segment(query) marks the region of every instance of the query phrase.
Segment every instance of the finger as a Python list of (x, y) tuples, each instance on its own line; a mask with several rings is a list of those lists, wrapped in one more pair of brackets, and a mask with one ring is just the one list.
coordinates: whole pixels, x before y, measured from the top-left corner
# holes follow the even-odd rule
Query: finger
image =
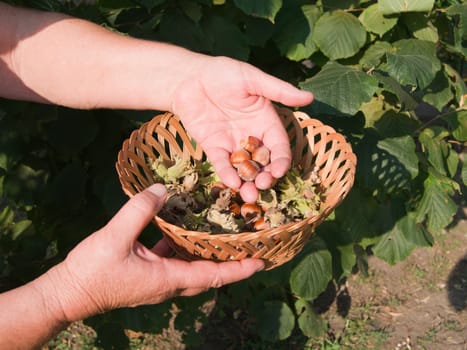
[(236, 189), (240, 188), (241, 181), (237, 173), (230, 163), (230, 153), (223, 149), (219, 148), (209, 148), (205, 150), (207, 157), (213, 166), (217, 174), (220, 178), (223, 183), (228, 187)]
[(163, 238), (156, 243), (151, 250), (153, 253), (161, 257), (169, 257), (173, 255), (174, 253), (172, 249), (168, 244), (165, 238)]
[(260, 173), (259, 173), (255, 179), (255, 183), (256, 187), (260, 190), (264, 190), (270, 188), (274, 182), (274, 178), (273, 177), (269, 171), (264, 171)]
[(161, 184), (154, 184), (131, 198), (118, 212), (109, 222), (105, 227), (105, 231), (109, 232), (113, 235), (119, 235), (118, 239), (127, 239), (129, 243), (133, 242), (161, 208), (165, 202), (167, 194), (166, 188)]
[(313, 100), (313, 94), (310, 92), (298, 89), (291, 84), (267, 74), (263, 72), (254, 66), (248, 65), (245, 70), (247, 79), (249, 84), (249, 93), (253, 95), (262, 96), (274, 101), (290, 106), (304, 106), (310, 104)]
[(264, 262), (259, 259), (246, 259), (238, 261), (233, 261), (218, 263), (211, 261), (206, 261), (202, 260), (190, 262), (185, 262), (178, 260), (166, 260), (170, 265), (171, 261), (175, 264), (172, 268), (168, 267), (167, 273), (168, 273), (175, 289), (190, 293), (190, 290), (198, 291), (206, 290), (210, 288), (218, 288), (224, 285), (236, 282), (247, 278), (251, 276), (255, 273), (264, 269)]
[(240, 189), (240, 195), (244, 202), (248, 203), (252, 203), (256, 202), (257, 199), (259, 194), (258, 190), (254, 182), (247, 182), (243, 183)]

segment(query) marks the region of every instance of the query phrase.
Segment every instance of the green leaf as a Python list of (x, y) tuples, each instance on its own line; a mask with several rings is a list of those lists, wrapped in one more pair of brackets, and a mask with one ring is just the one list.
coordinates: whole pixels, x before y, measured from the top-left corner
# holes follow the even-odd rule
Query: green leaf
[(274, 341), (287, 339), (290, 336), (295, 325), (295, 318), (294, 314), (288, 305), (281, 301), (276, 300), (274, 301), (266, 301), (263, 308), (257, 316), (257, 330), (262, 339), (272, 342)]
[(428, 41), (435, 43), (439, 40), (438, 30), (424, 13), (409, 13), (402, 17), (405, 24), (412, 33), (415, 38)]
[(274, 29), (275, 25), (268, 21), (263, 19), (253, 17), (249, 17), (245, 19), (245, 35), (247, 39), (249, 45), (263, 47), (273, 34)]
[(380, 11), (385, 14), (393, 14), (405, 12), (428, 12), (432, 9), (434, 4), (434, 0), (378, 0), (378, 3)]
[(319, 7), (312, 5), (305, 5), (300, 7), (293, 7), (287, 8), (287, 11), (282, 12), (277, 16), (276, 29), (273, 39), (282, 54), (291, 60), (298, 61), (307, 58), (318, 50), (313, 40), (314, 24), (321, 14)]
[(442, 117), (448, 123), (451, 131), (454, 138), (459, 141), (463, 142), (467, 141), (467, 110), (461, 110), (457, 111), (454, 111), (447, 114)]
[(290, 279), (290, 284), (292, 292), (296, 295), (307, 300), (313, 300), (321, 293), (325, 290), (329, 282), (332, 278), (332, 258), (330, 252), (325, 248), (323, 244), (318, 241), (316, 249), (304, 257), (296, 267), (292, 271)]
[(414, 215), (410, 214), (397, 221), (393, 229), (383, 235), (377, 244), (374, 246), (373, 251), (375, 255), (384, 260), (390, 264), (394, 264), (405, 259), (416, 246), (432, 246), (432, 238), (421, 226), (416, 223)]
[(357, 257), (354, 250), (354, 244), (347, 244), (349, 245), (342, 246), (338, 246), (337, 248), (340, 254), (340, 263), (342, 270), (342, 277), (351, 275), (354, 267), (355, 267), (357, 261)]
[(377, 67), (381, 64), (383, 58), (385, 58), (386, 53), (392, 49), (392, 45), (385, 41), (377, 41), (370, 46), (369, 46), (362, 57), (359, 62), (363, 67), (365, 69), (369, 69)]
[(462, 164), (461, 177), (464, 185), (467, 185), (467, 159), (464, 159)]
[(198, 23), (202, 17), (202, 6), (199, 4), (195, 2), (188, 0), (182, 0), (178, 2), (181, 9), (182, 9), (186, 16), (192, 20), (196, 23)]
[(394, 16), (390, 17), (382, 15), (384, 14), (379, 10), (378, 4), (373, 4), (368, 7), (360, 14), (359, 19), (362, 24), (367, 31), (377, 34), (381, 36), (386, 33), (396, 25), (399, 17)]
[(418, 158), (416, 152), (416, 148), (415, 143), (412, 137), (407, 135), (408, 136), (404, 136), (384, 139), (378, 142), (377, 147), (381, 149), (386, 151), (397, 159), (411, 175), (412, 179), (418, 175)]
[(447, 226), (452, 220), (457, 210), (457, 206), (450, 196), (453, 192), (453, 183), (447, 178), (430, 172), (430, 173), (424, 183), (424, 188), (425, 190), (417, 208), (417, 222), (423, 222), (427, 217), (427, 226), (430, 231), (437, 232)]
[(31, 220), (26, 219), (17, 222), (13, 225), (12, 232), (11, 230), (12, 239), (16, 239), (18, 237), (24, 232), (31, 226), (32, 222)]
[(332, 60), (335, 60), (350, 57), (356, 54), (366, 43), (367, 33), (358, 19), (353, 15), (341, 10), (324, 13), (317, 21), (315, 25), (315, 31), (314, 38), (315, 42), (324, 54)]
[(211, 54), (216, 55), (223, 55), (239, 59), (245, 61), (248, 59), (250, 51), (245, 37), (237, 25), (226, 18), (219, 16), (212, 16), (203, 21), (203, 28), (210, 47)]
[(427, 158), (429, 162), (436, 170), (444, 175), (447, 174), (445, 166), (445, 158), (447, 157), (448, 151), (446, 142), (442, 139), (447, 135), (447, 131), (440, 131), (439, 128), (425, 128), (419, 135), (419, 141), (424, 147), (427, 154)]
[(243, 0), (234, 0), (235, 5), (245, 13), (245, 14), (266, 19), (274, 23), (275, 18), (282, 6), (282, 0), (259, 0), (255, 1)]
[(454, 96), (449, 79), (444, 70), (441, 70), (436, 74), (435, 79), (431, 83), (425, 90), (426, 91), (422, 99), (425, 102), (436, 108), (440, 112), (453, 100)]
[(377, 90), (378, 85), (376, 80), (359, 69), (337, 63), (331, 61), (326, 64), (317, 75), (299, 84), (304, 89), (313, 92), (316, 101), (311, 105), (312, 110), (316, 109), (316, 113), (343, 114), (353, 115), (358, 112), (362, 103), (369, 101)]
[(434, 44), (430, 42), (413, 39), (404, 39), (393, 43), (394, 52), (389, 52), (386, 54), (387, 58), (387, 72), (393, 77), (402, 85), (410, 85), (422, 89), (426, 87), (432, 82), (435, 77), (436, 73), (440, 70), (441, 66), (440, 62), (436, 56), (436, 48)]
[(450, 24), (454, 29), (454, 49), (465, 57), (467, 54), (467, 49), (465, 45), (465, 41), (467, 36), (467, 4), (463, 3), (461, 4), (455, 4), (446, 9), (446, 13), (451, 19)]
[(387, 91), (393, 94), (397, 99), (400, 104), (400, 111), (413, 111), (417, 107), (419, 103), (409, 93), (393, 78), (380, 72), (376, 72), (372, 74), (382, 85), (383, 90)]
[(298, 325), (300, 329), (304, 335), (310, 338), (314, 337), (318, 337), (324, 334), (328, 328), (327, 322), (319, 315), (313, 310), (313, 305), (309, 301), (302, 299), (298, 299), (295, 303), (295, 309), (298, 316)]

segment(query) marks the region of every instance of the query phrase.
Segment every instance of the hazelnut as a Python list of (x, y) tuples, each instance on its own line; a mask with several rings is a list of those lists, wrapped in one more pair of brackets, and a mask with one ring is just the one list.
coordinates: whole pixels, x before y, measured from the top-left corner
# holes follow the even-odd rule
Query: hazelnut
[(247, 181), (254, 181), (260, 170), (260, 166), (254, 161), (250, 160), (245, 160), (239, 164), (237, 168), (237, 171), (238, 175), (242, 180)]
[(256, 149), (261, 146), (261, 140), (253, 136), (248, 136), (247, 139), (243, 140), (240, 142), (240, 146), (247, 151), (251, 153), (252, 152)]
[(265, 166), (269, 164), (270, 160), (270, 153), (269, 149), (265, 146), (264, 145), (257, 148), (253, 151), (251, 156), (253, 160), (260, 164), (261, 166)]
[(238, 168), (238, 167), (243, 161), (252, 159), (251, 158), (251, 156), (249, 152), (243, 149), (241, 149), (232, 153), (230, 157), (230, 161), (233, 167)]
[(256, 221), (261, 217), (262, 213), (262, 212), (261, 208), (257, 205), (253, 203), (245, 203), (241, 206), (240, 210), (241, 212), (241, 216), (245, 219), (247, 223)]
[(260, 217), (254, 224), (254, 229), (258, 231), (271, 228), (270, 227), (270, 224), (263, 218), (265, 217)]
[(237, 216), (241, 214), (241, 209), (240, 205), (236, 202), (231, 202), (229, 208), (232, 213), (236, 216)]
[(221, 191), (226, 189), (227, 187), (226, 185), (221, 182), (213, 182), (211, 185), (210, 193), (212, 198), (215, 199), (219, 198), (220, 193)]

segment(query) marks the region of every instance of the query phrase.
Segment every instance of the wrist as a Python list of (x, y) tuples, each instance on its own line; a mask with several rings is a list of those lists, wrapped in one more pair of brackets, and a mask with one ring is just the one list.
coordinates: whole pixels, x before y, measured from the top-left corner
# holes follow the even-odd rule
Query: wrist
[(49, 270), (31, 283), (39, 295), (51, 320), (64, 327), (73, 322), (84, 319), (102, 311), (98, 309), (97, 305), (86, 291), (77, 283), (75, 279), (68, 269), (64, 261)]

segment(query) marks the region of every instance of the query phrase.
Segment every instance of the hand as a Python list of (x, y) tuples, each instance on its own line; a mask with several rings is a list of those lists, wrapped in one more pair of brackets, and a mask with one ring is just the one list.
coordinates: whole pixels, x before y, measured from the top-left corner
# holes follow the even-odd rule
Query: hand
[(50, 284), (61, 287), (57, 291), (64, 315), (69, 322), (85, 318), (97, 313), (116, 308), (158, 303), (175, 296), (189, 296), (197, 294), (210, 288), (214, 288), (243, 279), (264, 268), (264, 263), (257, 259), (249, 259), (220, 263), (209, 261), (201, 261), (189, 262), (167, 257), (171, 251), (163, 239), (150, 250), (137, 241), (138, 236), (165, 202), (166, 192), (164, 185), (156, 184), (129, 200), (107, 225), (87, 238), (71, 251), (65, 260), (49, 272), (49, 276), (52, 280)]
[[(243, 199), (248, 202), (254, 202), (258, 194), (257, 189), (265, 189), (271, 186), (275, 178), (281, 178), (291, 166), (291, 153), (289, 141), (286, 131), (271, 102), (276, 101), (289, 106), (303, 106), (312, 102), (313, 94), (302, 91), (283, 81), (273, 77), (246, 63), (223, 57), (208, 58), (195, 69), (191, 77), (183, 81), (174, 91), (172, 99), (172, 111), (179, 116), (188, 132), (200, 145), (213, 165), (218, 175), (228, 187), (239, 189)], [(255, 183), (243, 183), (230, 163), (229, 158), (230, 154), (239, 148), (240, 141), (250, 135), (259, 138), (271, 152), (271, 164), (256, 178)]]

